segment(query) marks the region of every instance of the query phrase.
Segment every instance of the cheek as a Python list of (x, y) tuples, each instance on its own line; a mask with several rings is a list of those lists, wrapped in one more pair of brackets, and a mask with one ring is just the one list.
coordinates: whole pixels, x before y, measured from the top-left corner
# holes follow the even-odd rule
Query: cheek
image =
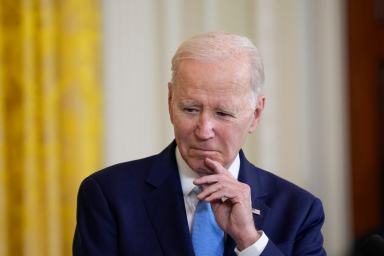
[(236, 151), (242, 147), (248, 134), (246, 129), (244, 129), (244, 126), (238, 125), (234, 125), (236, 126), (228, 127), (222, 129), (222, 137), (223, 141), (230, 149)]
[(193, 132), (194, 123), (190, 120), (185, 120), (187, 119), (179, 118), (176, 114), (174, 117), (173, 123), (175, 135), (180, 138), (182, 138), (186, 137)]

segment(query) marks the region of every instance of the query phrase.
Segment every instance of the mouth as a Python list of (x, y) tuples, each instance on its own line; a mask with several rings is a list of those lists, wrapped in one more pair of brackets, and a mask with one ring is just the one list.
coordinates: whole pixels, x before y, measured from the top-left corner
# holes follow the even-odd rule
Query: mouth
[(191, 147), (190, 149), (190, 153), (192, 153), (192, 155), (202, 156), (204, 157), (208, 157), (214, 155), (218, 153), (218, 151), (208, 148), (195, 147)]
[(206, 152), (216, 152), (216, 150), (208, 148), (200, 147), (195, 147), (193, 146), (189, 148), (192, 150)]

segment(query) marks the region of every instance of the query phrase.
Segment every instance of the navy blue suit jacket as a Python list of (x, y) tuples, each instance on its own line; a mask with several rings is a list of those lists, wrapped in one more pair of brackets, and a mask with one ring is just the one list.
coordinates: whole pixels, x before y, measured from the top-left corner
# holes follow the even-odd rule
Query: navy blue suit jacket
[[(181, 184), (175, 157), (175, 141), (159, 154), (143, 159), (114, 165), (91, 175), (82, 182), (78, 193), (77, 224), (73, 245), (73, 255), (92, 255), (90, 256), (107, 255), (194, 256), (188, 225)], [(326, 255), (323, 246), (323, 238), (320, 230), (324, 220), (324, 214), (320, 200), (297, 186), (252, 165), (240, 150), (240, 164), (239, 181), (246, 183), (251, 187), (253, 209), (260, 209), (261, 215), (254, 216), (255, 227), (259, 230), (263, 230), (270, 239), (262, 255)], [(224, 256), (234, 255), (235, 242), (227, 235)]]

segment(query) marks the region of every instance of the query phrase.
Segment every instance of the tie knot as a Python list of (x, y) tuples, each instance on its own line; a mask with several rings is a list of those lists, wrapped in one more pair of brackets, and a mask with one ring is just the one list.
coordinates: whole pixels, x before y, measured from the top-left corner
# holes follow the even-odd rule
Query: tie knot
[(202, 188), (199, 186), (195, 186), (191, 191), (191, 193), (193, 193), (197, 195), (198, 194), (202, 191)]

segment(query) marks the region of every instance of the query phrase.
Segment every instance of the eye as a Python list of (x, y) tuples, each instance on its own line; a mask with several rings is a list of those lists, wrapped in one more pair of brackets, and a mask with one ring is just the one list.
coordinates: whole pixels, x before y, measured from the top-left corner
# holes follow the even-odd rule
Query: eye
[(216, 114), (217, 116), (222, 117), (235, 117), (231, 114), (226, 112), (221, 111), (217, 111)]
[(184, 107), (183, 110), (184, 112), (189, 113), (197, 113), (198, 111), (198, 109), (196, 108), (188, 107)]

